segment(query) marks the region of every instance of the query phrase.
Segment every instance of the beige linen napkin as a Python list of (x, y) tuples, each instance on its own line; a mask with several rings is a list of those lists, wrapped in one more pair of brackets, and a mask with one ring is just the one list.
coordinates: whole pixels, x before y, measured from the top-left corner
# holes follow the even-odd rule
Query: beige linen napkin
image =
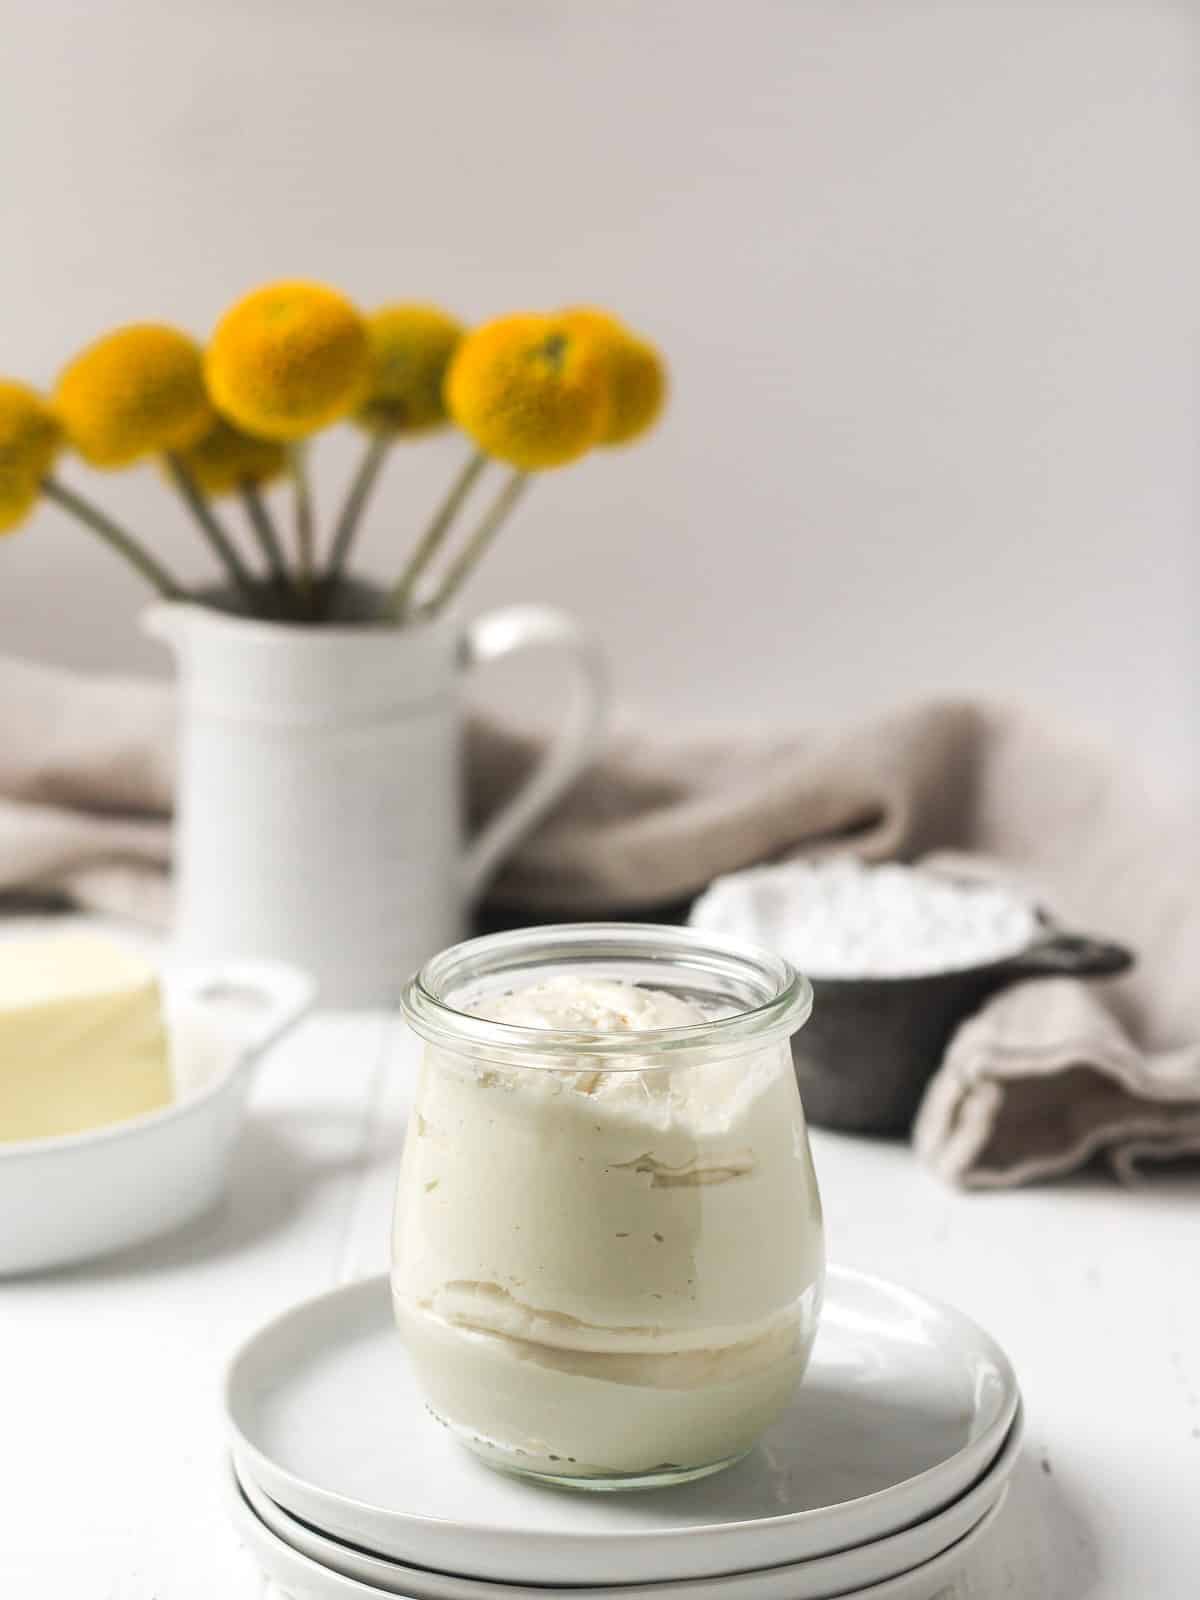
[[(1133, 975), (1101, 989), (1062, 979), (1026, 983), (995, 998), (957, 1034), (923, 1106), (914, 1135), (922, 1158), (953, 1182), (995, 1186), (1067, 1170), (1102, 1150), (1122, 1176), (1148, 1160), (1200, 1152), (1200, 851), (1190, 829), (1164, 827), (1131, 776), (1101, 753), (1077, 746), (1024, 712), (984, 704), (923, 703), (842, 730), (786, 736), (719, 734), (679, 739), (626, 731), (514, 858), (493, 889), (495, 901), (543, 916), (603, 915), (684, 903), (719, 873), (792, 854), (848, 849), (869, 859), (950, 851), (1000, 868), (1073, 927), (1122, 939), (1139, 951)], [(162, 921), (166, 916), (171, 707), (168, 688), (126, 681), (80, 678), (57, 669), (0, 660), (0, 890), (55, 891), (86, 906)], [(471, 728), (471, 802), (474, 815), (485, 816), (538, 756), (538, 738), (480, 722)]]
[(171, 695), (165, 686), (120, 678), (87, 677), (32, 663), (0, 658), (0, 891), (59, 894), (84, 906), (161, 924), (169, 917), (169, 812), (172, 804), (173, 718)]

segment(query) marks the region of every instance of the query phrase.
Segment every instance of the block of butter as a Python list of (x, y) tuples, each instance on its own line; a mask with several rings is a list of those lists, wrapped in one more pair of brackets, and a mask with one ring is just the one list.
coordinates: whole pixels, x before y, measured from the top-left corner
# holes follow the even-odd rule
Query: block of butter
[(124, 1120), (168, 1104), (172, 1097), (168, 1042), (157, 979), (151, 966), (118, 946), (92, 936), (66, 936), (0, 944), (0, 1143), (73, 1133)]

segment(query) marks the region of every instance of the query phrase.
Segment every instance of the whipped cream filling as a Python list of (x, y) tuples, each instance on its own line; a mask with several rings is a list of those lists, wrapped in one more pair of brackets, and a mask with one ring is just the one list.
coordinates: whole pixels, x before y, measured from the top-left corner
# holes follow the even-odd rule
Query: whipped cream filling
[(567, 1327), (552, 1314), (531, 1312), (513, 1317), (507, 1327), (488, 1315), (478, 1318), (478, 1307), (447, 1314), (445, 1308), (401, 1306), (400, 1315), (425, 1312), (482, 1344), (488, 1342), (511, 1359), (614, 1384), (682, 1390), (729, 1382), (795, 1360), (800, 1342), (799, 1332), (810, 1325), (815, 1313), (811, 1290), (803, 1305), (789, 1309), (775, 1323), (752, 1333), (742, 1330), (713, 1330), (712, 1338), (677, 1341), (654, 1329), (602, 1330), (575, 1323)]
[(618, 980), (561, 974), (476, 1003), (471, 1009), (476, 1016), (517, 1026), (581, 1032), (640, 1031), (702, 1024), (710, 1019), (710, 1014), (693, 1002), (664, 990), (648, 988)]
[(418, 1307), (456, 1326), (566, 1351), (601, 1353), (653, 1353), (687, 1351), (710, 1352), (724, 1348), (777, 1343), (780, 1331), (793, 1332), (799, 1313), (792, 1305), (751, 1327), (737, 1326), (679, 1330), (649, 1324), (620, 1326), (596, 1326), (566, 1314), (526, 1304), (497, 1284), (450, 1283)]
[[(434, 1411), (479, 1442), (572, 1464), (581, 1474), (635, 1473), (667, 1460), (696, 1464), (737, 1454), (781, 1407), (801, 1374), (815, 1330), (824, 1262), (820, 1209), (787, 1045), (768, 1044), (738, 1056), (675, 1068), (641, 1057), (642, 1071), (578, 1055), (501, 1069), (435, 1049), (427, 1050), (401, 1174), (395, 1232), (393, 1287), (397, 1316)], [(612, 980), (557, 976), (474, 1008), (493, 1020), (576, 1032), (637, 1031), (710, 1022), (702, 1008), (676, 995)]]

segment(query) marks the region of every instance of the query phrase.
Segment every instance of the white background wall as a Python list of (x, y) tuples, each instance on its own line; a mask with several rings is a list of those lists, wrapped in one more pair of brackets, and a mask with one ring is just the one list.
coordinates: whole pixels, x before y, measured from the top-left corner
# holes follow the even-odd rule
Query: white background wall
[[(390, 297), (437, 297), (467, 317), (588, 298), (613, 304), (670, 352), (676, 392), (669, 423), (645, 449), (596, 459), (540, 484), (470, 597), (471, 605), (535, 596), (574, 607), (608, 636), (624, 697), (675, 717), (829, 719), (916, 692), (981, 690), (1023, 696), (1120, 740), (1155, 779), (1194, 781), (1200, 762), (1200, 559), (1196, 511), (1198, 235), (1196, 9), (1181, 0), (945, 0), (40, 0), (1, 0), (2, 370), (48, 383), (72, 348), (112, 323), (152, 315), (206, 330), (233, 294), (277, 274), (327, 276), (369, 305)], [(134, 630), (137, 584), (49, 509), (0, 549), (0, 649), (104, 666), (158, 661)], [(373, 567), (392, 568), (461, 448), (451, 439), (396, 459), (367, 543)], [(199, 547), (152, 471), (99, 483), (102, 493), (183, 565), (202, 571)], [(351, 456), (344, 436), (322, 446), (326, 503)]]

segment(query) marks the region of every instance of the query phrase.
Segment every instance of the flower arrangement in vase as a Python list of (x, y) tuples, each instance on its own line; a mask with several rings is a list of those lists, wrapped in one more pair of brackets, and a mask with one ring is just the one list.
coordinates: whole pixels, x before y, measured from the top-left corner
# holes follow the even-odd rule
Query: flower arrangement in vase
[[(0, 379), (0, 533), (20, 527), (43, 499), (59, 505), (127, 560), (166, 599), (180, 598), (185, 591), (151, 543), (129, 531), (58, 474), (56, 462), (65, 448), (103, 472), (158, 459), (219, 564), (223, 588), (241, 615), (312, 625), (335, 618), (365, 506), (396, 444), (453, 424), (472, 447), (442, 501), (381, 595), (376, 619), (400, 623), (444, 609), (487, 549), (535, 474), (573, 463), (594, 448), (624, 445), (644, 434), (660, 414), (666, 394), (665, 368), (657, 351), (607, 313), (593, 309), (503, 316), (470, 330), (437, 306), (405, 301), (363, 315), (342, 293), (318, 283), (287, 281), (260, 286), (225, 311), (205, 348), (177, 328), (157, 323), (128, 324), (101, 337), (68, 362), (49, 400), (22, 382)], [(346, 420), (365, 433), (364, 450), (323, 553), (319, 551), (307, 462), (309, 440), (320, 431)], [(508, 471), (455, 555), (447, 551), (472, 491), (493, 461)], [(285, 475), (292, 482), (292, 527), (286, 540), (262, 490)], [(240, 499), (251, 545), (232, 533), (224, 502)], [(440, 556), (445, 567), (437, 583), (429, 581)]]
[[(316, 283), (282, 282), (255, 289), (224, 313), (205, 349), (179, 329), (149, 322), (116, 329), (75, 356), (47, 400), (23, 383), (0, 380), (0, 533), (20, 527), (43, 500), (59, 505), (131, 563), (158, 595), (145, 622), (181, 659), (177, 795), (175, 953), (191, 960), (282, 958), (310, 971), (329, 1004), (390, 1003), (409, 970), (463, 933), (468, 912), (508, 853), (560, 797), (592, 754), (603, 724), (605, 685), (594, 641), (570, 618), (544, 607), (516, 606), (457, 627), (446, 610), (535, 476), (644, 435), (663, 407), (667, 382), (659, 353), (606, 313), (592, 309), (505, 316), (468, 331), (439, 307), (395, 303), (364, 316), (341, 293)], [(573, 696), (537, 767), (468, 843), (463, 839), (461, 675), (516, 649), (550, 647), (565, 657)], [(394, 447), (445, 425), (459, 428), (470, 445), (454, 481), (386, 586), (352, 579), (349, 565), (366, 505)], [(102, 472), (158, 460), (220, 566), (220, 587), (188, 593), (157, 551), (61, 476), (56, 463), (68, 449)], [(363, 452), (332, 530), (318, 539), (306, 452), (313, 434), (346, 420), (364, 432)], [(286, 535), (263, 490), (290, 478), (292, 515)], [(488, 470), (503, 476), (461, 538), (459, 525)], [(239, 500), (246, 528), (235, 534), (228, 507)]]

